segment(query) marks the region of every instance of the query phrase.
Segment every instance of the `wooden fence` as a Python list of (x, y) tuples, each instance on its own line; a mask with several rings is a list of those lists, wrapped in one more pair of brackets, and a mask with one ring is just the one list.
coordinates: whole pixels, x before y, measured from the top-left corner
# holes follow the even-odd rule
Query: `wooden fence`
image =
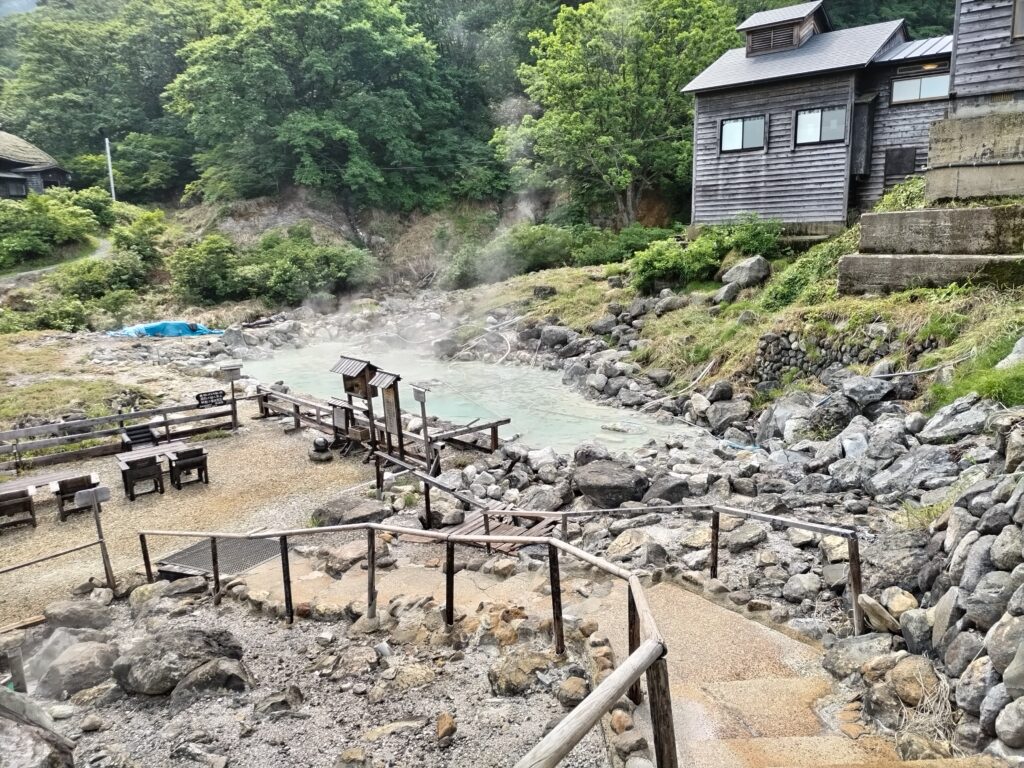
[[(42, 425), (0, 432), (0, 471), (22, 471), (28, 469), (118, 453), (123, 451), (119, 436), (126, 426), (147, 423), (161, 441), (184, 438), (217, 429), (237, 429), (237, 401), (228, 399), (223, 406), (202, 409), (197, 403), (118, 413), (105, 416)], [(77, 447), (80, 443), (102, 440), (101, 444)]]
[(653, 730), (655, 759), (658, 768), (678, 768), (667, 660), (667, 644), (658, 629), (638, 576), (557, 538), (543, 537), (463, 536), (370, 523), (287, 530), (248, 534), (178, 531), (141, 531), (139, 538), (147, 578), (151, 583), (154, 578), (148, 539), (152, 537), (180, 537), (210, 540), (215, 600), (220, 600), (221, 580), (216, 556), (218, 539), (275, 539), (279, 541), (286, 619), (290, 623), (294, 620), (288, 540), (339, 532), (365, 531), (367, 547), (367, 618), (375, 618), (377, 611), (375, 537), (378, 532), (427, 538), (445, 544), (446, 597), (444, 607), (444, 620), (448, 627), (454, 626), (455, 582), (455, 548), (457, 544), (536, 544), (547, 546), (552, 606), (552, 626), (556, 653), (563, 654), (565, 649), (559, 557), (562, 552), (625, 582), (627, 587), (628, 635), (629, 656), (574, 709), (516, 763), (516, 768), (551, 768), (558, 765), (624, 694), (637, 705), (642, 701), (641, 680), (646, 676)]

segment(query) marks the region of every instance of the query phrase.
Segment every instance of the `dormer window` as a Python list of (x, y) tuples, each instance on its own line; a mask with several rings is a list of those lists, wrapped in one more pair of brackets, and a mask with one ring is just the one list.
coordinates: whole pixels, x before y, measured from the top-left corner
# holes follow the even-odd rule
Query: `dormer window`
[(796, 25), (782, 25), (775, 27), (770, 27), (749, 32), (747, 38), (747, 55), (754, 55), (771, 51), (792, 48), (795, 44)]

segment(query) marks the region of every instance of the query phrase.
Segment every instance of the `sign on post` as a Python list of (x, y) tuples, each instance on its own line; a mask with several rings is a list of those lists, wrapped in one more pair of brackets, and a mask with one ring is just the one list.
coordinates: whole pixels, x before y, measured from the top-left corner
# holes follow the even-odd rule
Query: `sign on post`
[(94, 488), (80, 491), (75, 494), (74, 501), (76, 507), (82, 508), (91, 507), (110, 500), (111, 494), (109, 487), (102, 486)]
[(211, 408), (226, 405), (225, 399), (226, 393), (223, 389), (214, 391), (198, 393), (196, 398), (199, 409)]
[(384, 409), (385, 424), (385, 428), (388, 433), (394, 435), (401, 435), (401, 426), (398, 402), (397, 387), (390, 387), (382, 390), (382, 397)]

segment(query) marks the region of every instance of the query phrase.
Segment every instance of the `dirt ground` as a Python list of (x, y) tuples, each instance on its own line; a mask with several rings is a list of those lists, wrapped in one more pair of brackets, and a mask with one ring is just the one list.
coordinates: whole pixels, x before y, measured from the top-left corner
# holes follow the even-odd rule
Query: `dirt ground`
[[(209, 450), (210, 485), (186, 485), (178, 492), (166, 481), (165, 493), (139, 497), (130, 503), (123, 493), (118, 467), (112, 455), (74, 464), (82, 474), (97, 473), (102, 484), (111, 488), (111, 501), (103, 506), (102, 522), (115, 573), (128, 572), (142, 566), (137, 532), (144, 529), (243, 532), (264, 527), (301, 527), (307, 524), (314, 509), (344, 489), (371, 479), (373, 472), (356, 460), (335, 460), (327, 464), (315, 464), (306, 457), (313, 436), (306, 432), (286, 434), (280, 421), (253, 421), (254, 408), (242, 407), (239, 434), (202, 442)], [(38, 614), (48, 602), (66, 597), (71, 588), (92, 576), (103, 576), (99, 550), (92, 548), (0, 576), (0, 626)], [(0, 530), (0, 568), (27, 561), (95, 539), (95, 529), (91, 514), (75, 514), (62, 524), (57, 522), (55, 501), (49, 492), (40, 491), (37, 497), (38, 529), (28, 525)], [(193, 543), (184, 539), (158, 539), (149, 544), (154, 558)], [(38, 470), (40, 475), (73, 465), (62, 465)]]

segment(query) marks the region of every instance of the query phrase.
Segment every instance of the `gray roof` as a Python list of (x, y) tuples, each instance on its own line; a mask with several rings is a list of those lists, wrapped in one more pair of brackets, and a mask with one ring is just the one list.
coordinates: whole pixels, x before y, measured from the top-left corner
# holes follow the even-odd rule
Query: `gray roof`
[(353, 377), (361, 375), (371, 364), (367, 361), (341, 356), (339, 360), (331, 369), (332, 372), (349, 377)]
[(933, 57), (948, 56), (952, 55), (954, 36), (950, 35), (915, 41), (909, 41), (893, 48), (877, 58), (874, 63), (892, 62)]
[(385, 389), (392, 386), (396, 382), (400, 380), (400, 376), (399, 375), (382, 371), (378, 371), (370, 381), (371, 386)]
[(800, 47), (752, 57), (747, 57), (745, 48), (737, 48), (727, 52), (684, 87), (683, 92), (695, 92), (717, 90), (770, 81), (865, 67), (873, 61), (881, 48), (895, 35), (901, 33), (905, 27), (903, 19), (814, 35)]
[(736, 28), (740, 31), (789, 22), (797, 22), (803, 20), (818, 10), (823, 4), (823, 0), (814, 0), (816, 1), (755, 13)]
[(15, 135), (0, 130), (0, 159), (29, 165), (46, 164), (56, 165), (54, 158), (31, 143)]

